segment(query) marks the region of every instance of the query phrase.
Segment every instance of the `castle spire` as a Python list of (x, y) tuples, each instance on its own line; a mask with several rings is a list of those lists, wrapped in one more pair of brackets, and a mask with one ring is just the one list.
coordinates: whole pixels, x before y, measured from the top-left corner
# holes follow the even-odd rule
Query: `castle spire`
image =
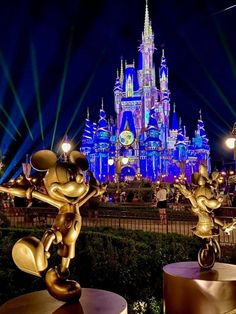
[(123, 59), (121, 56), (121, 60), (120, 73), (120, 81), (121, 85), (122, 85), (124, 77), (123, 63)]
[(144, 26), (144, 38), (148, 39), (152, 34), (152, 29), (149, 17), (148, 2), (147, 0), (146, 1), (145, 15)]
[(87, 107), (87, 118), (89, 121), (89, 107)]
[(101, 105), (101, 110), (104, 110), (104, 107), (103, 98), (102, 96)]
[(198, 127), (197, 125), (199, 133), (199, 134), (204, 140), (204, 141), (208, 142), (208, 139), (207, 139), (205, 130), (204, 123), (202, 119), (202, 115), (201, 110), (199, 112), (200, 116), (198, 122)]
[(168, 68), (166, 62), (165, 54), (164, 53), (164, 49), (162, 49), (162, 54), (160, 67), (159, 72), (160, 86), (161, 90), (168, 90)]
[(202, 113), (200, 108), (199, 113), (199, 120), (202, 120)]
[(180, 116), (179, 121), (179, 127), (182, 127), (182, 120)]
[(178, 130), (179, 128), (178, 118), (177, 115), (176, 110), (176, 106), (174, 102), (173, 107), (173, 113), (172, 118), (171, 129), (174, 130)]

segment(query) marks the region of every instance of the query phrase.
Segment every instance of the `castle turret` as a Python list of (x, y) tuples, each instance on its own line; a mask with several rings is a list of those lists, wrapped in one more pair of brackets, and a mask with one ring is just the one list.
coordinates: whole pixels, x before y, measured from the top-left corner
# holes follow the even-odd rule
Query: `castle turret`
[(96, 156), (95, 159), (95, 176), (102, 182), (106, 181), (108, 178), (109, 169), (108, 168), (109, 149), (110, 147), (110, 133), (108, 129), (108, 124), (106, 119), (106, 115), (103, 106), (103, 100), (102, 103), (100, 111), (100, 116), (94, 138), (94, 144)]
[(201, 109), (199, 112), (199, 117), (197, 125), (197, 130), (196, 130), (194, 138), (192, 139), (194, 150), (195, 148), (195, 154), (197, 155), (197, 159), (198, 161), (196, 165), (197, 167), (201, 164), (205, 164), (208, 168), (209, 173), (210, 171), (210, 156), (209, 158), (210, 153), (210, 149), (206, 135), (204, 124), (204, 123), (202, 119)]
[(142, 54), (142, 71), (143, 69), (142, 77), (143, 81), (142, 82), (142, 86), (152, 86), (154, 82), (152, 82), (152, 78), (153, 58), (153, 54), (155, 49), (154, 42), (154, 35), (152, 29), (151, 22), (149, 18), (149, 16), (148, 5), (146, 1), (145, 17), (144, 24), (144, 30), (142, 34), (142, 42), (139, 49)]
[(163, 48), (162, 53), (161, 62), (159, 72), (160, 88), (161, 91), (168, 91), (168, 70), (166, 62), (166, 59), (164, 54), (164, 50)]
[(90, 154), (92, 150), (93, 146), (93, 142), (94, 134), (93, 125), (89, 119), (89, 109), (87, 109), (87, 117), (85, 121), (85, 126), (84, 131), (82, 135), (82, 144), (80, 149), (82, 153), (84, 153), (86, 156)]
[(142, 66), (142, 69), (140, 69), (138, 74), (140, 87), (142, 89), (143, 97), (143, 104), (142, 113), (143, 117), (142, 128), (146, 128), (148, 124), (149, 120), (149, 116), (150, 110), (154, 103), (155, 103), (155, 99), (156, 95), (154, 95), (154, 90), (156, 90), (156, 83), (152, 80), (156, 77), (153, 74), (153, 54), (155, 49), (154, 42), (154, 35), (152, 29), (151, 22), (149, 18), (148, 6), (146, 1), (145, 17), (144, 22), (144, 30), (142, 34), (142, 42), (139, 48), (139, 50), (142, 56), (142, 60), (139, 63), (139, 67)]
[(126, 98), (130, 98), (134, 96), (135, 92), (137, 92), (139, 89), (139, 85), (136, 72), (134, 65), (135, 64), (126, 64), (123, 83), (123, 89), (122, 87), (125, 97)]
[(176, 111), (176, 106), (177, 105), (173, 104), (173, 110), (172, 117), (170, 125), (169, 133), (169, 137), (167, 141), (168, 143), (168, 149), (174, 149), (176, 143), (178, 132), (179, 126), (178, 117)]
[(181, 120), (180, 120), (178, 132), (177, 136), (176, 143), (175, 158), (176, 160), (181, 162), (182, 161), (186, 161), (187, 159), (187, 146), (185, 140), (183, 129), (181, 124)]
[(147, 159), (147, 175), (152, 181), (156, 181), (158, 177), (160, 174), (160, 158), (161, 142), (159, 138), (159, 134), (157, 120), (156, 120), (154, 107), (152, 107), (150, 111), (150, 115), (149, 122), (146, 133), (145, 147)]
[(121, 83), (120, 79), (118, 71), (117, 70), (117, 75), (115, 85), (113, 90), (114, 92), (114, 108), (117, 116), (117, 120), (119, 124), (120, 123), (121, 109), (122, 89)]

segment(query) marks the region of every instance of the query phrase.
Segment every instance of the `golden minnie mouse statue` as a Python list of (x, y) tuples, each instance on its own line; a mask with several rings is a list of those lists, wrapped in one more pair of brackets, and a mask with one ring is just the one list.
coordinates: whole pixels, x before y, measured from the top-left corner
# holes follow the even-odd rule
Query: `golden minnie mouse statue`
[(236, 220), (234, 217), (232, 221), (227, 223), (214, 216), (214, 210), (220, 207), (223, 201), (223, 197), (219, 193), (218, 186), (219, 172), (213, 172), (209, 177), (205, 165), (200, 165), (199, 172), (194, 173), (192, 176), (192, 182), (193, 184), (192, 189), (187, 188), (184, 184), (175, 184), (175, 187), (190, 201), (192, 213), (198, 216), (198, 221), (196, 226), (192, 230), (195, 235), (203, 239), (203, 244), (198, 253), (198, 262), (201, 268), (206, 270), (211, 269), (214, 265), (216, 258), (221, 256), (221, 250), (217, 239), (219, 235), (219, 227), (226, 233), (228, 233), (234, 229), (236, 224)]
[[(12, 253), (13, 259), (18, 268), (28, 273), (38, 276), (45, 276), (46, 287), (49, 293), (55, 298), (61, 301), (70, 302), (77, 301), (81, 295), (81, 286), (75, 281), (69, 279), (69, 267), (71, 259), (75, 257), (75, 245), (81, 229), (81, 222), (80, 207), (92, 197), (101, 196), (105, 191), (106, 187), (98, 185), (91, 172), (89, 172), (90, 180), (89, 184), (86, 184), (83, 171), (88, 170), (88, 162), (84, 155), (77, 151), (72, 151), (68, 156), (68, 160), (63, 162), (58, 160), (56, 155), (53, 151), (47, 150), (42, 150), (37, 152), (32, 156), (31, 161), (32, 167), (39, 171), (47, 171), (44, 180), (45, 188), (47, 193), (45, 194), (36, 190), (31, 186), (18, 186), (9, 188), (0, 186), (0, 192), (6, 192), (19, 197), (25, 197), (29, 199), (35, 198), (58, 208), (58, 213), (51, 228), (45, 232), (41, 240), (31, 236), (25, 237), (17, 241), (13, 248)], [(62, 258), (59, 265), (48, 269), (48, 260), (50, 256), (49, 250), (52, 244), (58, 245), (58, 255)]]

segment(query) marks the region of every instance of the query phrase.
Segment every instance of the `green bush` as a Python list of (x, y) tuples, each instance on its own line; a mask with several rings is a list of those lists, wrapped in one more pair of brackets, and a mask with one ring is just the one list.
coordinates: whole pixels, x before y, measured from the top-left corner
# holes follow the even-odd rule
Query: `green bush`
[[(76, 248), (76, 256), (72, 261), (70, 267), (71, 273), (71, 277), (79, 282), (82, 287), (87, 287), (107, 290), (112, 291), (121, 295), (127, 300), (130, 306), (140, 300), (146, 301), (150, 313), (158, 313), (151, 309), (161, 307), (157, 300), (162, 300), (162, 280), (163, 266), (170, 263), (189, 260), (196, 260), (197, 253), (199, 246), (199, 241), (192, 237), (183, 236), (175, 234), (158, 234), (140, 231), (116, 230), (105, 228), (99, 229), (88, 229), (81, 232)], [(14, 244), (18, 239), (28, 235), (33, 235), (39, 238), (42, 236), (42, 230), (23, 230), (3, 229), (0, 241), (1, 258), (0, 259), (0, 282), (4, 284), (4, 288), (1, 288), (0, 295), (0, 302), (2, 303), (15, 296), (31, 291), (45, 289), (44, 280), (25, 273), (17, 269), (12, 260), (11, 255), (11, 251)], [(50, 265), (58, 265), (59, 261), (56, 251), (56, 246), (54, 246), (50, 260)]]
[(10, 226), (10, 221), (6, 216), (6, 215), (0, 212), (0, 227), (2, 228), (6, 228)]

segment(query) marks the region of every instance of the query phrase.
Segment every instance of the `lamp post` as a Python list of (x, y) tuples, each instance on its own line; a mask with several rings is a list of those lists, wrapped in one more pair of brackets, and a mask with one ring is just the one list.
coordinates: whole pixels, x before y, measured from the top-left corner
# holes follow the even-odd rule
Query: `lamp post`
[(112, 179), (111, 170), (110, 168), (112, 168), (110, 167), (114, 165), (114, 159), (111, 157), (109, 157), (108, 162), (109, 167), (108, 171), (109, 175), (109, 181), (113, 181), (110, 179)]
[(234, 150), (233, 152), (234, 154), (234, 160), (235, 172), (236, 170), (236, 123), (235, 121), (231, 134), (232, 135), (228, 137), (225, 142), (227, 147)]
[(26, 154), (26, 162), (21, 164), (23, 165), (22, 166), (23, 172), (26, 178), (29, 179), (31, 170), (31, 165), (29, 161), (28, 154)]
[[(115, 177), (117, 185), (117, 189), (119, 192), (120, 185), (119, 187), (120, 183), (120, 177), (121, 169), (120, 154), (119, 149), (120, 149), (118, 140), (116, 140), (116, 144), (115, 159)], [(118, 136), (117, 137), (118, 139)]]
[(71, 145), (68, 140), (67, 135), (61, 146), (64, 156), (64, 161), (67, 161), (68, 155), (68, 153), (71, 149)]

